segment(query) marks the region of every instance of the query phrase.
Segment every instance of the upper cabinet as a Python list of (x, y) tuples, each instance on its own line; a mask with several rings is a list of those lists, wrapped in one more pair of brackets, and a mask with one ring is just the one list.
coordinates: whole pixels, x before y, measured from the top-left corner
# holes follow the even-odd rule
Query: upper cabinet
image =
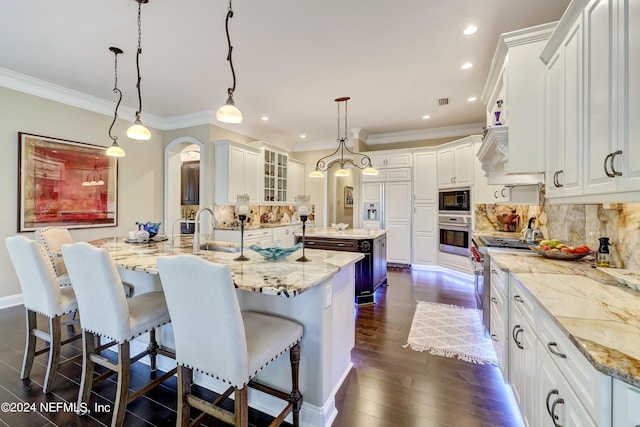
[(277, 202), (287, 202), (289, 198), (288, 187), (288, 155), (265, 148), (263, 148), (263, 170), (264, 182), (261, 203)]
[(394, 151), (384, 152), (386, 151), (381, 151), (377, 152), (363, 152), (370, 157), (373, 167), (377, 169), (412, 167), (412, 155), (410, 152)]
[(439, 188), (449, 188), (469, 186), (473, 183), (473, 144), (471, 138), (469, 137), (461, 140), (445, 144), (439, 147), (437, 151), (437, 180)]
[(258, 204), (259, 185), (258, 174), (259, 166), (260, 150), (246, 145), (227, 140), (215, 141), (215, 196), (216, 204), (236, 204), (237, 194), (249, 194), (251, 203)]
[(414, 162), (413, 174), (414, 192), (413, 198), (415, 203), (437, 204), (438, 190), (436, 168), (436, 149), (423, 152), (415, 152), (413, 156)]
[(544, 103), (545, 67), (538, 57), (555, 27), (555, 23), (551, 23), (503, 34), (500, 38), (481, 98), (487, 109), (487, 130), (483, 144), (477, 154), (490, 184), (526, 184), (542, 182), (545, 168), (544, 135)]
[(304, 171), (304, 163), (294, 159), (288, 158), (288, 203), (296, 203), (296, 196), (304, 194), (304, 180), (305, 176)]
[(573, 0), (541, 55), (547, 67), (547, 107), (546, 146), (549, 153), (547, 157), (547, 198), (571, 197), (574, 202), (640, 202), (640, 123), (640, 86), (631, 82), (640, 71), (640, 3), (626, 0)]

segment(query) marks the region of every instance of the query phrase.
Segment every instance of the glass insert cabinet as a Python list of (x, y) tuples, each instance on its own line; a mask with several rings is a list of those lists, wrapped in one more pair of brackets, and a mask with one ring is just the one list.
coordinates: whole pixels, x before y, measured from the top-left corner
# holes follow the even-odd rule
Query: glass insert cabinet
[(265, 149), (264, 150), (264, 179), (263, 202), (285, 202), (288, 200), (287, 187), (287, 171), (288, 155)]

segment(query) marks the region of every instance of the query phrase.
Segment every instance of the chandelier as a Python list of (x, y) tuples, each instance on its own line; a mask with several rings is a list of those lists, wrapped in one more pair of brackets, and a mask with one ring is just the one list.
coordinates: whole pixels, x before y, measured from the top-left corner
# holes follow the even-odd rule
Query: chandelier
[(117, 58), (118, 54), (122, 54), (124, 52), (122, 50), (116, 47), (110, 47), (109, 50), (114, 53), (115, 61), (115, 73), (115, 80), (113, 92), (119, 94), (119, 98), (115, 108), (114, 117), (108, 132), (109, 136), (112, 140), (112, 145), (106, 151), (106, 155), (112, 157), (125, 157), (125, 151), (118, 145), (117, 140), (118, 136), (113, 136), (111, 132), (116, 121), (118, 117), (118, 108), (122, 99), (122, 93), (117, 85), (118, 80), (117, 71)]
[(140, 82), (141, 82), (139, 59), (142, 53), (141, 44), (141, 6), (143, 3), (147, 4), (149, 0), (135, 0), (138, 4), (138, 16), (137, 20), (138, 28), (138, 45), (136, 58), (137, 78), (137, 90), (139, 103), (139, 107), (135, 114), (135, 120), (133, 125), (128, 128), (127, 135), (130, 138), (138, 140), (149, 140), (151, 137), (151, 133), (142, 123), (140, 117), (142, 110), (142, 102)]
[(97, 168), (97, 160), (94, 160), (94, 167), (92, 171), (88, 174), (85, 180), (81, 185), (85, 187), (106, 185), (103, 180), (101, 174)]
[(232, 2), (229, 0), (228, 12), (226, 16), (225, 27), (228, 46), (228, 53), (227, 60), (229, 63), (233, 80), (233, 84), (231, 88), (228, 88), (228, 97), (226, 103), (216, 111), (216, 116), (217, 120), (224, 123), (236, 124), (241, 123), (243, 118), (241, 112), (235, 105), (233, 95), (236, 88), (236, 77), (232, 59), (232, 52), (233, 48), (231, 44), (229, 32), (229, 20), (233, 17)]
[[(351, 151), (347, 146), (348, 139), (347, 134), (348, 129), (347, 122), (347, 114), (348, 116), (347, 104), (350, 97), (343, 97), (334, 99), (338, 106), (337, 137), (338, 147), (334, 152), (322, 158), (317, 161), (315, 170), (308, 175), (312, 178), (320, 178), (324, 177), (323, 171), (327, 171), (331, 165), (326, 162), (340, 152), (340, 158), (335, 160), (339, 163), (340, 168), (335, 174), (335, 176), (348, 176), (349, 172), (345, 165), (354, 166), (363, 170), (363, 175), (378, 175), (378, 171), (373, 167), (369, 156)], [(345, 108), (344, 123), (344, 135), (340, 137), (340, 105), (343, 101)], [(353, 158), (345, 158), (345, 154), (349, 155)]]

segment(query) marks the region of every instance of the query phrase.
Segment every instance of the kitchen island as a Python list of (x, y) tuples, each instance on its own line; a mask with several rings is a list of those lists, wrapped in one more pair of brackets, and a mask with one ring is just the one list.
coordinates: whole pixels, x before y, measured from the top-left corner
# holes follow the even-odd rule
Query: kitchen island
[[(304, 401), (300, 416), (302, 426), (329, 426), (337, 414), (335, 406), (335, 394), (351, 368), (351, 350), (354, 345), (354, 307), (352, 301), (354, 292), (355, 264), (364, 257), (359, 253), (340, 252), (320, 250), (307, 250), (306, 255), (312, 262), (296, 262), (301, 250), (282, 260), (266, 261), (258, 254), (247, 249), (244, 253), (250, 260), (245, 262), (233, 261), (238, 253), (199, 250), (198, 256), (209, 261), (228, 265), (235, 284), (241, 309), (269, 313), (300, 322), (304, 327), (304, 335), (301, 343), (300, 386)], [(173, 247), (167, 241), (136, 244), (125, 243), (123, 238), (106, 238), (89, 242), (95, 246), (105, 248), (111, 255), (119, 269), (122, 279), (134, 285), (135, 294), (151, 290), (162, 290), (157, 268), (157, 256), (192, 254), (193, 248), (188, 238), (179, 238)], [(279, 357), (257, 376), (258, 381), (287, 390), (291, 388), (289, 357)], [(261, 411), (276, 416), (282, 404), (272, 397), (250, 389), (249, 396), (251, 406)], [(221, 394), (227, 388), (222, 382), (203, 375), (196, 375), (194, 381)], [(171, 324), (164, 326), (161, 335), (161, 345), (171, 348), (174, 344)], [(169, 361), (163, 360), (160, 365), (161, 369), (170, 369)]]
[[(305, 242), (305, 247), (309, 248), (353, 252), (358, 252), (364, 254), (364, 258), (356, 264), (355, 279), (355, 303), (359, 305), (370, 304), (374, 303), (374, 293), (379, 286), (387, 283), (386, 272), (387, 268), (386, 259), (386, 231), (369, 229), (347, 229), (343, 231), (338, 231), (334, 228), (313, 228), (306, 231)], [(295, 233), (296, 243), (302, 242), (302, 232)]]

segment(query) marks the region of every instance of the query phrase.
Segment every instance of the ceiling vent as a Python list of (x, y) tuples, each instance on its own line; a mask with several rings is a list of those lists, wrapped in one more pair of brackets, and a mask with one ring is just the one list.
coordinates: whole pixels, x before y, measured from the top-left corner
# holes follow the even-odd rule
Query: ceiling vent
[(439, 99), (438, 100), (438, 104), (439, 106), (448, 105), (449, 103), (449, 98), (441, 98)]

